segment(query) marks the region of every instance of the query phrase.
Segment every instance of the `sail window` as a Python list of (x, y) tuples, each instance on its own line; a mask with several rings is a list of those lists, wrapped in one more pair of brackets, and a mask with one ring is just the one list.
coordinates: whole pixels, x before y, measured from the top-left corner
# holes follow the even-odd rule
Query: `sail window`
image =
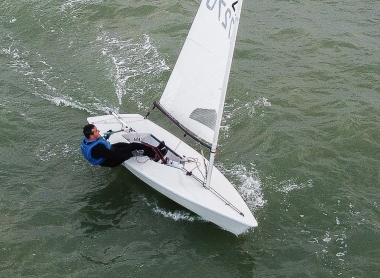
[(194, 109), (190, 115), (190, 118), (208, 127), (213, 130), (215, 129), (217, 114), (215, 110), (214, 109), (210, 109), (196, 108), (195, 111)]

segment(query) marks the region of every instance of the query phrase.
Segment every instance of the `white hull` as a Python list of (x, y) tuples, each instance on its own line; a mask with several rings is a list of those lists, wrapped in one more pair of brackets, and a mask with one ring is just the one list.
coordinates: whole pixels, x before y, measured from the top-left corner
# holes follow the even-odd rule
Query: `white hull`
[[(181, 140), (159, 126), (137, 114), (121, 114), (120, 116), (130, 129), (131, 127), (134, 131), (126, 131), (115, 133), (109, 139), (110, 143), (123, 142), (128, 142), (127, 138), (131, 141), (136, 140), (140, 140), (155, 146), (159, 143), (149, 135), (152, 134), (160, 140), (165, 141), (166, 145), (178, 154), (198, 161), (199, 165), (197, 168), (195, 163), (187, 163), (183, 166), (178, 164), (180, 168), (184, 168), (202, 181), (200, 182), (192, 176), (186, 175), (186, 171), (151, 160), (146, 157), (134, 157), (124, 162), (124, 166), (140, 179), (156, 190), (174, 201), (199, 215), (203, 218), (218, 225), (222, 228), (237, 235), (241, 234), (250, 228), (257, 226), (257, 222), (244, 201), (232, 185), (219, 170), (214, 167), (213, 170), (210, 188), (205, 188), (201, 182), (205, 181), (205, 172), (204, 157), (199, 153)], [(122, 129), (120, 122), (111, 115), (92, 117), (87, 119), (89, 123), (95, 124), (99, 130), (103, 133), (111, 129), (114, 131)], [(178, 158), (170, 152), (166, 155), (170, 160), (180, 162)], [(214, 191), (215, 191), (225, 199), (220, 198)]]

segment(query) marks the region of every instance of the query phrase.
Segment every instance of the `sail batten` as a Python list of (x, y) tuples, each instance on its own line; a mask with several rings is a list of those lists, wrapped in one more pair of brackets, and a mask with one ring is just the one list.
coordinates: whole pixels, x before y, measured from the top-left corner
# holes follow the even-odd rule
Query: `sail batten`
[(235, 41), (237, 26), (239, 21), (241, 0), (202, 0), (199, 8), (169, 80), (159, 102), (162, 108), (184, 128), (209, 145), (216, 144), (215, 140), (218, 136), (225, 98), (225, 88), (228, 80)]

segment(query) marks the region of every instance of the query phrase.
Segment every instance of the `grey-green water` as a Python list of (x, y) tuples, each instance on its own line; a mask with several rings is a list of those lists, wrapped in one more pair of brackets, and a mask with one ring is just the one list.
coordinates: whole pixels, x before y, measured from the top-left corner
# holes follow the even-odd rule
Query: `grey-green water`
[[(200, 1), (173, 1), (68, 0), (30, 1), (0, 0), (0, 125), (2, 137), (0, 148), (0, 277), (377, 277), (380, 267), (379, 155), (380, 85), (380, 1), (357, 1), (245, 1), (243, 9), (225, 111), (217, 165), (236, 186), (258, 220), (260, 226), (238, 238), (203, 220), (155, 192), (123, 168), (101, 169), (87, 165), (80, 153), (81, 129), (88, 116), (105, 114), (107, 110), (144, 114), (159, 97), (166, 83)], [(170, 129), (175, 129), (156, 112), (152, 119)]]

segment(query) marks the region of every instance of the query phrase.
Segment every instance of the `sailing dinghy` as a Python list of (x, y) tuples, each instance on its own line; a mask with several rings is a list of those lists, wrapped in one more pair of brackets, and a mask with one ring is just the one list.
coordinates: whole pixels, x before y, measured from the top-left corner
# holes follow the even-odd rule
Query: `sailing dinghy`
[(210, 151), (209, 160), (193, 148), (166, 130), (141, 115), (135, 114), (117, 114), (111, 111), (110, 115), (88, 117), (88, 122), (94, 124), (102, 132), (106, 134), (109, 129), (114, 131), (109, 140), (111, 144), (119, 142), (134, 142), (139, 141), (155, 146), (164, 141), (168, 151), (164, 158), (156, 162), (144, 156), (136, 156), (126, 161), (122, 164), (140, 179), (159, 192), (181, 205), (222, 228), (237, 235), (257, 226), (257, 222), (249, 208), (234, 187), (220, 171), (215, 167), (214, 163), (226, 92), (241, 10), (243, 0), (203, 0), (200, 6), (175, 66), (160, 100), (154, 103), (155, 107), (171, 120), (188, 135)]

